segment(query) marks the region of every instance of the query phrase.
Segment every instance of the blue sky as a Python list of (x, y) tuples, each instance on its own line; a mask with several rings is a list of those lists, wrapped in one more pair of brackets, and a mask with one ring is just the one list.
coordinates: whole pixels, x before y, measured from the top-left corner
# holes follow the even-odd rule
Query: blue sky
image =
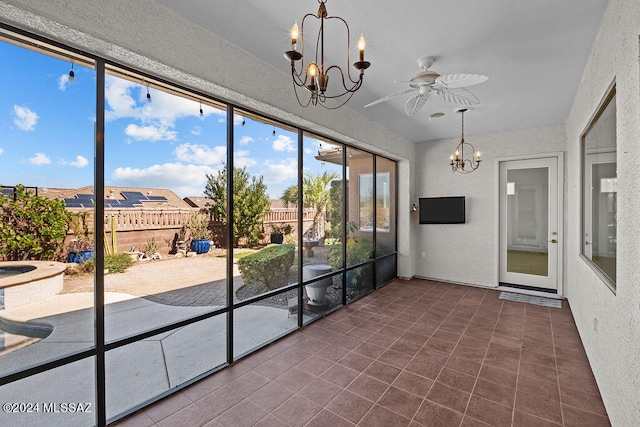
[[(93, 140), (95, 113), (95, 71), (74, 64), (75, 81), (70, 82), (68, 76), (72, 63), (5, 43), (0, 41), (0, 56), (3, 64), (0, 68), (0, 185), (24, 184), (29, 186), (75, 188), (93, 184), (94, 155)], [(106, 76), (105, 181), (107, 185), (161, 188), (169, 188), (181, 197), (203, 194), (207, 174), (215, 174), (226, 158), (226, 112), (149, 87), (151, 102), (146, 101), (147, 87), (141, 82), (134, 82), (111, 76)], [(235, 116), (235, 160), (236, 166), (246, 166), (250, 174), (263, 176), (270, 197), (279, 198), (285, 188), (297, 182), (297, 134), (247, 119)], [(319, 141), (305, 137), (304, 156), (305, 171), (316, 173), (328, 169), (339, 171), (336, 165), (322, 165), (313, 158), (320, 145)]]

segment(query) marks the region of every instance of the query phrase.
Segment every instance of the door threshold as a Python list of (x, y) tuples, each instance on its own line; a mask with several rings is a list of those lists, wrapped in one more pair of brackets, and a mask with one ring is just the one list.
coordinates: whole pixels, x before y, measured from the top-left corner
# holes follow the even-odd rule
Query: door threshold
[(500, 283), (496, 290), (523, 294), (542, 297), (550, 298), (555, 299), (566, 299), (557, 293), (557, 290), (540, 288), (532, 287), (528, 286), (511, 284), (507, 283)]

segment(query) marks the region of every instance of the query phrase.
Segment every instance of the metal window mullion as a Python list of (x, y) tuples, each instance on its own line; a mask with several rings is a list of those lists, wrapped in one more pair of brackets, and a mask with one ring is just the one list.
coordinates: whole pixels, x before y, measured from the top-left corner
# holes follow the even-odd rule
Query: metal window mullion
[(343, 144), (342, 155), (342, 184), (343, 204), (342, 209), (343, 213), (342, 230), (342, 280), (342, 305), (346, 307), (347, 301), (347, 282), (346, 271), (347, 265), (346, 260), (347, 240), (348, 204), (349, 197), (348, 197), (347, 174), (347, 146)]
[(303, 232), (304, 195), (303, 178), (304, 169), (303, 168), (303, 148), (304, 134), (302, 129), (298, 128), (298, 201), (298, 231), (297, 235), (298, 243), (298, 299), (298, 326), (300, 329), (303, 325), (303, 315), (304, 307), (302, 286), (303, 280), (303, 244), (302, 240)]
[(377, 248), (377, 160), (377, 156), (373, 154), (372, 159), (372, 166), (373, 172), (372, 176), (373, 180), (373, 193), (372, 197), (373, 205), (373, 213), (372, 248), (372, 258), (374, 261), (371, 267), (373, 271), (372, 272), (372, 289), (375, 290), (377, 289), (376, 271), (377, 270), (376, 266)]
[(227, 191), (226, 195), (227, 201), (226, 217), (227, 221), (226, 233), (227, 257), (226, 271), (227, 307), (227, 343), (227, 363), (233, 363), (233, 347), (234, 343), (233, 326), (234, 318), (233, 295), (233, 243), (234, 239), (233, 232), (233, 188), (234, 182), (233, 178), (234, 166), (234, 108), (231, 104), (227, 104), (227, 166), (226, 170), (227, 174)]
[[(106, 376), (105, 361), (106, 357), (105, 348), (104, 271), (104, 238), (95, 238), (95, 267), (94, 310), (96, 358), (95, 370), (96, 426), (106, 426)], [(104, 141), (105, 119), (105, 61), (97, 58), (95, 66), (96, 70), (96, 113), (94, 159), (94, 197), (96, 202), (94, 209), (94, 236), (104, 236), (104, 203), (98, 202), (104, 200), (104, 170), (105, 148)]]

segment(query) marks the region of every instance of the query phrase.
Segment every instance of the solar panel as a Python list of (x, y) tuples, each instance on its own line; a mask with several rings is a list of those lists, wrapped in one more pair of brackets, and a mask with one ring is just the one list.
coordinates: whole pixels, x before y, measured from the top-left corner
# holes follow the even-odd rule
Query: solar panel
[(92, 194), (78, 194), (77, 193), (76, 198), (81, 199), (93, 199), (94, 197), (94, 195)]
[(146, 196), (140, 192), (121, 192), (122, 195), (128, 200), (147, 200)]
[(67, 201), (71, 199), (65, 199), (65, 203), (66, 207), (71, 208), (80, 208), (84, 207), (82, 203), (75, 202), (71, 201)]
[(168, 201), (168, 199), (164, 196), (148, 196), (148, 200), (151, 201)]

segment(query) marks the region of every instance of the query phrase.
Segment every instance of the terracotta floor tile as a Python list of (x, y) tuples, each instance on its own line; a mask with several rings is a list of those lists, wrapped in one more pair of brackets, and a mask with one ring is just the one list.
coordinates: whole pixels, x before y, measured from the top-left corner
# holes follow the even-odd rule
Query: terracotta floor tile
[(564, 425), (567, 427), (608, 427), (611, 425), (608, 419), (608, 417), (595, 414), (591, 412), (584, 411), (567, 405), (562, 405), (562, 409), (564, 417)]
[(155, 422), (157, 422), (165, 418), (183, 408), (193, 403), (183, 392), (177, 392), (151, 406), (145, 411), (149, 418)]
[(359, 354), (366, 356), (370, 358), (375, 359), (379, 356), (386, 351), (386, 347), (382, 347), (369, 342), (364, 342), (354, 349), (353, 351)]
[(386, 349), (392, 345), (396, 341), (397, 337), (391, 337), (378, 332), (367, 339), (366, 342), (373, 344)]
[(502, 385), (479, 378), (472, 393), (475, 395), (508, 407), (513, 407), (516, 390), (515, 388)]
[(414, 357), (409, 355), (405, 354), (389, 349), (382, 354), (378, 357), (378, 361), (385, 363), (401, 370), (405, 368), (412, 359)]
[(476, 376), (469, 375), (456, 370), (454, 370), (444, 367), (438, 376), (436, 380), (438, 382), (458, 389), (470, 393), (472, 391), (476, 381)]
[(342, 391), (342, 388), (330, 382), (324, 380), (320, 378), (317, 378), (300, 390), (299, 395), (300, 395), (318, 404), (323, 406), (330, 402), (330, 401)]
[(159, 421), (156, 425), (159, 427), (167, 427), (193, 425), (202, 425), (209, 421), (213, 418), (210, 412), (195, 404), (187, 406), (167, 417)]
[(392, 386), (385, 391), (385, 393), (378, 399), (377, 404), (387, 408), (409, 419), (412, 418), (421, 404), (423, 399), (408, 392)]
[(524, 375), (518, 375), (517, 390), (537, 395), (545, 399), (560, 401), (560, 395), (557, 383), (549, 382)]
[(565, 387), (560, 388), (561, 401), (562, 403), (573, 407), (600, 415), (605, 416), (607, 415), (604, 405), (600, 396), (574, 389)]
[(374, 402), (378, 400), (381, 395), (386, 391), (390, 384), (388, 384), (365, 374), (361, 374), (347, 386), (347, 390), (366, 398)]
[[(356, 425), (351, 422), (327, 410), (323, 409), (314, 416), (304, 427), (325, 427), (329, 426), (334, 427), (350, 427)], [(282, 427), (281, 423), (278, 427)]]
[(514, 413), (513, 423), (514, 427), (558, 427), (562, 425), (560, 424), (554, 423), (548, 420), (541, 418), (535, 416), (521, 411), (515, 410)]
[(374, 361), (364, 372), (364, 373), (377, 379), (388, 384), (391, 384), (399, 374), (401, 370), (397, 368), (387, 364), (378, 361)]
[(236, 392), (245, 397), (249, 395), (265, 385), (269, 382), (269, 378), (266, 377), (254, 371), (250, 371), (228, 383), (229, 384), (225, 387), (229, 387)]
[(248, 396), (248, 399), (255, 403), (266, 410), (271, 411), (291, 397), (294, 393), (292, 390), (275, 382), (270, 382), (270, 383), (261, 388)]
[(424, 377), (416, 375), (407, 371), (402, 371), (396, 378), (392, 384), (394, 386), (402, 390), (404, 390), (417, 396), (423, 398), (425, 397), (433, 383), (433, 381)]
[(399, 427), (408, 426), (411, 424), (411, 420), (400, 415), (399, 414), (377, 404), (370, 409), (361, 421), (359, 425), (366, 426), (388, 426)]
[(512, 420), (512, 408), (500, 404), (474, 395), (470, 400), (465, 414), (479, 420), (487, 423), (492, 426), (499, 427), (507, 427), (511, 426)]
[(156, 423), (149, 417), (148, 417), (144, 411), (133, 414), (125, 418), (120, 420), (113, 424), (114, 427), (151, 427)]
[(345, 390), (343, 391), (330, 402), (325, 408), (329, 410), (355, 424), (356, 424), (360, 421), (373, 405), (371, 401), (355, 394)]
[(458, 426), (463, 418), (463, 414), (450, 409), (425, 399), (422, 404), (414, 416), (414, 420), (422, 425), (432, 427)]
[(337, 363), (343, 366), (347, 367), (356, 371), (360, 372), (367, 368), (374, 360), (373, 358), (365, 356), (355, 352), (351, 352), (340, 359)]
[(459, 371), (472, 376), (477, 376), (482, 366), (480, 362), (474, 361), (467, 359), (461, 358), (456, 356), (452, 356), (445, 362), (445, 367)]
[(333, 362), (323, 358), (313, 355), (298, 364), (297, 367), (313, 375), (318, 376), (323, 372), (333, 365)]
[[(220, 415), (216, 419), (222, 426), (231, 425), (239, 427), (247, 426), (248, 427), (252, 426), (266, 416), (268, 412), (252, 402), (247, 400), (243, 400)], [(195, 424), (174, 424), (177, 425), (197, 425)]]
[(426, 397), (433, 402), (437, 403), (460, 413), (464, 413), (467, 404), (469, 400), (470, 394), (466, 392), (450, 387), (440, 383), (434, 383)]
[(210, 393), (197, 401), (196, 402), (197, 405), (205, 410), (214, 417), (220, 414), (239, 402), (244, 398), (232, 389), (227, 386), (221, 388)]
[(524, 362), (521, 361), (519, 371), (520, 374), (546, 381), (551, 382), (558, 383), (558, 376), (557, 372), (555, 368), (552, 369), (543, 367), (542, 366)]
[(515, 409), (557, 423), (562, 423), (562, 416), (560, 402), (551, 400), (545, 399), (540, 396), (523, 392), (519, 390), (516, 392)]
[(299, 395), (294, 395), (273, 411), (272, 414), (286, 423), (294, 426), (303, 425), (317, 414), (322, 408), (321, 406)]
[(517, 378), (517, 374), (513, 372), (505, 370), (488, 365), (483, 365), (478, 375), (479, 378), (507, 387), (511, 388), (515, 390)]

